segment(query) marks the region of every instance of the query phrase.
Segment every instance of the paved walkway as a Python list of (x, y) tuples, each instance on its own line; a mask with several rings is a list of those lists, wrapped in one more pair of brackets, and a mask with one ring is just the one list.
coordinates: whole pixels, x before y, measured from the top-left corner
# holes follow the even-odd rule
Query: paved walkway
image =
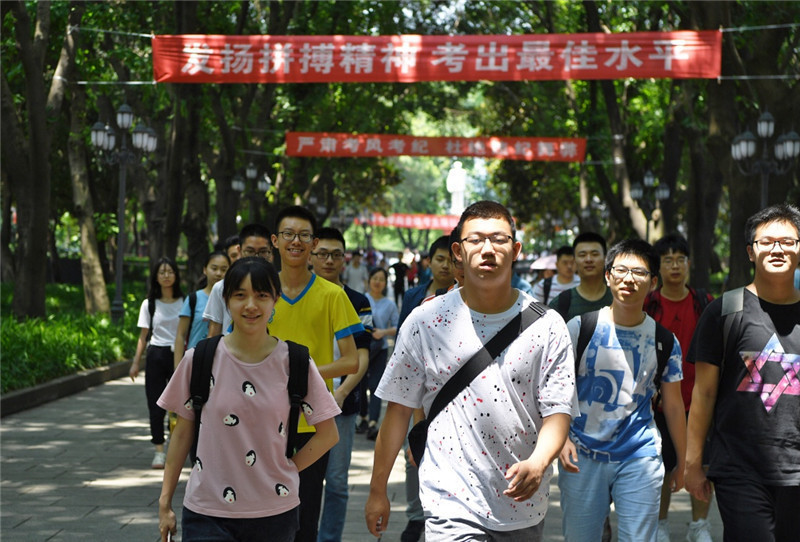
[[(51, 403), (3, 418), (0, 427), (0, 475), (0, 537), (4, 542), (109, 540), (117, 542), (157, 540), (157, 507), (162, 471), (149, 470), (152, 453), (149, 437), (143, 380), (142, 376), (133, 384), (127, 378), (112, 381)], [(344, 540), (350, 542), (374, 541), (365, 528), (363, 514), (372, 463), (372, 442), (357, 434), (350, 479), (351, 491)], [(383, 542), (397, 541), (405, 523), (404, 467), (399, 456), (390, 480), (389, 494), (392, 504), (392, 514)], [(673, 498), (670, 520), (673, 541), (684, 540), (690, 514), (688, 494), (684, 490)], [(561, 541), (561, 518), (557, 487), (554, 481), (551, 485), (551, 503), (546, 522), (545, 537), (546, 541)], [(714, 506), (711, 518), (714, 540), (723, 540), (718, 512)], [(173, 506), (179, 510), (187, 473), (186, 469)]]

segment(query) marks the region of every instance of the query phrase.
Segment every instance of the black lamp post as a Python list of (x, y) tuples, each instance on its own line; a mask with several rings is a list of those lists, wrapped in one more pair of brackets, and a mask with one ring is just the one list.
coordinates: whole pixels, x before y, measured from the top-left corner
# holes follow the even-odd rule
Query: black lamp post
[(644, 212), (646, 220), (646, 231), (645, 240), (649, 242), (650, 222), (653, 218), (654, 212), (658, 207), (660, 202), (669, 198), (670, 194), (669, 186), (665, 184), (659, 184), (654, 174), (648, 169), (643, 179), (643, 184), (635, 183), (631, 185), (630, 190), (631, 197)]
[(795, 164), (795, 160), (800, 153), (800, 137), (796, 132), (791, 131), (778, 137), (774, 144), (774, 151), (775, 159), (770, 159), (767, 142), (773, 135), (775, 126), (774, 117), (768, 112), (764, 112), (757, 121), (757, 134), (763, 140), (761, 158), (752, 159), (756, 154), (757, 138), (748, 130), (735, 137), (731, 145), (731, 153), (741, 173), (746, 176), (760, 175), (761, 184), (761, 208), (765, 208), (768, 203), (768, 189), (770, 173), (780, 175), (789, 171)]
[[(91, 128), (91, 140), (94, 147), (102, 151), (107, 162), (119, 165), (119, 188), (117, 217), (118, 223), (117, 246), (115, 269), (115, 296), (111, 306), (112, 323), (122, 324), (124, 316), (124, 308), (122, 298), (122, 275), (126, 237), (125, 228), (125, 205), (127, 165), (136, 163), (138, 159), (137, 153), (128, 149), (127, 140), (128, 131), (133, 123), (133, 111), (127, 104), (123, 104), (118, 110), (116, 115), (117, 125), (120, 130), (120, 149), (115, 151), (116, 139), (115, 131), (108, 125), (97, 121)], [(154, 129), (138, 124), (132, 133), (132, 144), (134, 149), (144, 152), (153, 152), (157, 145), (157, 137)]]

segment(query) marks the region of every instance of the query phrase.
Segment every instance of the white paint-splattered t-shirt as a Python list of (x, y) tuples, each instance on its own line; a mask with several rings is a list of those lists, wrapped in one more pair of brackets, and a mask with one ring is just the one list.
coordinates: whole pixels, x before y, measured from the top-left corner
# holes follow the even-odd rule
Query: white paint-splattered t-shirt
[[(513, 531), (536, 525), (542, 521), (547, 509), (552, 466), (548, 468), (538, 491), (527, 501), (519, 503), (502, 494), (509, 484), (504, 475), (513, 464), (529, 458), (536, 444), (543, 417), (559, 413), (577, 415), (577, 404), (574, 393), (574, 366), (571, 342), (564, 322), (554, 310), (548, 312), (532, 325), (431, 422), (425, 454), (419, 469), (420, 497), (427, 515), (476, 521), (491, 531)], [(463, 302), (460, 290), (454, 290), (414, 309), (406, 321), (376, 393), (383, 399), (414, 408), (423, 406), (426, 413), (444, 383), (508, 322), (533, 300), (522, 292), (513, 307), (499, 315), (474, 312)]]
[[(571, 423), (570, 436), (580, 451), (590, 450), (597, 461), (622, 461), (639, 457), (653, 457), (661, 454), (661, 439), (653, 418), (651, 400), (655, 392), (654, 376), (657, 368), (655, 321), (648, 315), (640, 325), (632, 327), (616, 325), (611, 321), (610, 307), (600, 310), (595, 330), (580, 361), (577, 379), (577, 387), (581, 414)], [(661, 382), (679, 382), (682, 378), (681, 346), (676, 338), (670, 357), (661, 377)], [(575, 344), (578, 340), (581, 316), (569, 320), (568, 328)]]

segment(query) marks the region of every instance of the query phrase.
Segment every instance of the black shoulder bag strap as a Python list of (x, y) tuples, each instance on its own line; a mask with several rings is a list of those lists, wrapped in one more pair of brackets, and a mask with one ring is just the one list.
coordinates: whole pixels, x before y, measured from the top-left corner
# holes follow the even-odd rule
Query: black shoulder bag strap
[(547, 308), (539, 303), (534, 301), (507, 324), (446, 382), (433, 401), (430, 411), (426, 415), (426, 420), (430, 422), (454, 399), (501, 353), (527, 328), (545, 314)]
[(306, 346), (290, 341), (286, 341), (289, 349), (289, 378), (287, 387), (290, 401), (290, 411), (287, 432), (287, 445), (285, 454), (287, 458), (292, 458), (295, 452), (298, 430), (299, 416), (303, 400), (307, 394), (308, 384), (309, 350)]
[(190, 390), (192, 406), (195, 416), (195, 426), (194, 437), (191, 449), (191, 455), (192, 465), (197, 461), (197, 449), (201, 420), (202, 409), (209, 396), (213, 362), (215, 352), (222, 335), (202, 340), (196, 345), (192, 360), (192, 370), (190, 382)]
[(599, 311), (592, 311), (581, 315), (579, 335), (576, 347), (575, 356), (575, 374), (577, 378), (583, 354), (587, 347), (594, 333), (598, 321)]

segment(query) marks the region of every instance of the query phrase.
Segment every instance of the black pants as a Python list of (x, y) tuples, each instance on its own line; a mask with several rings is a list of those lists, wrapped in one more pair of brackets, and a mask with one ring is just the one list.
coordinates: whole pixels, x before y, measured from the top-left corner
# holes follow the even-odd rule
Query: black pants
[(174, 371), (174, 357), (171, 347), (149, 346), (147, 350), (146, 359), (145, 388), (149, 413), (151, 441), (155, 445), (163, 444), (165, 440), (164, 420), (167, 412), (157, 405), (157, 401), (163, 392)]
[[(295, 542), (316, 542), (322, 501), (324, 479), (326, 474), (329, 454), (326, 452), (320, 459), (299, 473), (300, 484), (299, 493), (301, 502), (300, 507), (300, 527), (295, 538)], [(313, 437), (314, 433), (299, 433), (297, 440), (297, 449), (301, 448)]]
[(752, 541), (765, 542), (796, 542), (800, 536), (800, 515), (798, 507), (800, 500), (800, 486), (768, 486), (756, 481), (733, 477), (714, 480), (718, 505), (724, 528), (724, 542)]

